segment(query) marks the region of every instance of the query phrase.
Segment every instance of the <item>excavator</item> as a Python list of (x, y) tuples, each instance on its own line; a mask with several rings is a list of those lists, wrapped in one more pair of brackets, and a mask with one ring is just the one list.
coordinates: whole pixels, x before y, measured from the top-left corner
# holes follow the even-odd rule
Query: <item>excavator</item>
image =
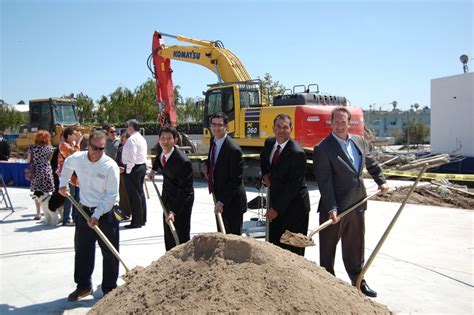
[[(208, 85), (208, 89), (205, 93), (203, 125), (204, 143), (209, 143), (211, 136), (208, 117), (217, 112), (225, 112), (229, 117), (229, 133), (235, 141), (243, 148), (262, 148), (267, 137), (272, 135), (273, 118), (280, 114), (288, 114), (292, 119), (294, 128), (291, 136), (303, 147), (311, 150), (325, 138), (331, 130), (331, 111), (336, 106), (346, 106), (348, 101), (345, 97), (321, 94), (317, 84), (306, 86), (295, 86), (292, 91), (287, 91), (282, 95), (274, 96), (272, 105), (268, 102), (269, 97), (263, 93), (261, 81), (252, 78), (238, 57), (224, 46), (221, 41), (212, 41), (195, 39), (163, 33), (155, 31), (153, 35), (152, 50), (147, 63), (150, 70), (156, 80), (157, 90), (157, 101), (162, 107), (159, 119), (161, 124), (177, 125), (170, 60), (177, 60), (196, 64), (206, 67), (217, 75), (217, 83)], [(364, 135), (363, 113), (361, 108), (347, 106), (352, 115), (350, 133)], [(168, 46), (164, 40), (164, 36), (192, 45), (174, 45)], [(303, 88), (299, 93), (296, 88)]]

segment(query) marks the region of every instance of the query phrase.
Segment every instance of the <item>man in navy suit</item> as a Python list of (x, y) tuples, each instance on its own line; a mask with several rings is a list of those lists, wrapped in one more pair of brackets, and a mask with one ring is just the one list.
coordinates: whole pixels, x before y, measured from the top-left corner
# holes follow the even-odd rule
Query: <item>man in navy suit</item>
[[(369, 151), (361, 136), (349, 134), (350, 121), (351, 115), (346, 107), (336, 107), (331, 114), (332, 133), (319, 144), (314, 150), (314, 169), (321, 196), (318, 208), (320, 224), (329, 219), (333, 219), (333, 224), (319, 233), (320, 245), (320, 265), (334, 275), (334, 264), (337, 242), (342, 238), (342, 254), (345, 267), (353, 285), (355, 284), (364, 264), (364, 237), (365, 229), (364, 212), (367, 207), (367, 202), (341, 219), (337, 218), (337, 214), (349, 208), (367, 196), (362, 175), (364, 166), (377, 184), (382, 193), (386, 192), (389, 188), (387, 184), (381, 168)], [(370, 297), (376, 297), (377, 293), (369, 288), (364, 279), (361, 284), (361, 292)]]
[[(225, 229), (227, 233), (231, 234), (242, 235), (243, 214), (247, 211), (247, 202), (245, 190), (243, 183), (243, 159), (240, 147), (234, 143), (227, 133), (228, 125), (228, 118), (225, 113), (219, 112), (212, 115), (209, 120), (212, 135), (205, 173), (208, 179), (209, 188), (209, 192), (214, 194), (215, 198), (215, 204), (214, 211), (222, 214)], [(218, 231), (220, 231), (219, 225), (217, 224)]]
[(180, 243), (184, 243), (190, 240), (190, 225), (191, 215), (194, 198), (192, 164), (188, 157), (178, 148), (174, 145), (178, 142), (178, 131), (173, 127), (169, 126), (165, 126), (160, 129), (158, 136), (160, 145), (151, 171), (148, 176), (150, 180), (154, 180), (155, 171), (161, 170), (163, 177), (163, 183), (162, 198), (168, 212), (168, 217), (163, 217), (165, 245), (167, 251), (176, 246), (172, 233), (167, 223), (170, 221), (174, 222)]
[(280, 114), (274, 119), (273, 130), (275, 137), (271, 137), (266, 139), (263, 150), (260, 156), (262, 179), (265, 186), (269, 187), (270, 191), (270, 207), (265, 217), (270, 221), (269, 231), (269, 241), (274, 244), (282, 248), (286, 249), (299, 255), (304, 256), (304, 248), (300, 248), (280, 243), (280, 236), (287, 230), (296, 233), (307, 234), (310, 208), (309, 196), (305, 180), (306, 158), (305, 153), (298, 143), (291, 139), (291, 133), (293, 129), (291, 117), (285, 114)]

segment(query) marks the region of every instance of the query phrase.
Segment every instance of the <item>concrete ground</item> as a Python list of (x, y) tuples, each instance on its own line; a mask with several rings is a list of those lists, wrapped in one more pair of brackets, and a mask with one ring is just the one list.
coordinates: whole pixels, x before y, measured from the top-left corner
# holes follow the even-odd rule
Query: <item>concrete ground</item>
[[(375, 300), (386, 305), (392, 310), (399, 313), (460, 313), (470, 314), (474, 313), (473, 300), (473, 211), (418, 205), (407, 205), (366, 275), (367, 282), (379, 294)], [(73, 243), (74, 227), (50, 227), (33, 220), (35, 209), (27, 188), (7, 188), (16, 211), (0, 210), (0, 266), (1, 270), (0, 289), (0, 314), (85, 314), (101, 297), (101, 254), (98, 248), (95, 271), (93, 275), (94, 295), (77, 302), (68, 302), (67, 297), (75, 288), (73, 277), (73, 264), (74, 254)], [(148, 221), (146, 227), (130, 230), (121, 228), (120, 252), (126, 264), (131, 268), (135, 266), (146, 266), (164, 254), (163, 232), (160, 207), (153, 186), (148, 182), (150, 197), (148, 201)], [(401, 204), (371, 201), (366, 216), (366, 261)], [(196, 194), (191, 226), (193, 235), (216, 231), (211, 199), (207, 192), (207, 183), (196, 180), (195, 187)], [(309, 229), (314, 229), (318, 224), (316, 209), (319, 198), (319, 193), (314, 183), (309, 183), (312, 206)], [(336, 275), (347, 281), (339, 249), (336, 264)], [(306, 259), (319, 262), (318, 245), (306, 250)], [(258, 194), (255, 188), (247, 187), (248, 199), (254, 198)], [(245, 215), (245, 220), (255, 217), (257, 213), (253, 210)], [(375, 191), (376, 185), (369, 181), (368, 191)], [(126, 270), (121, 266), (121, 275)], [(391, 181), (392, 186), (400, 184)], [(161, 179), (156, 179), (160, 187)]]

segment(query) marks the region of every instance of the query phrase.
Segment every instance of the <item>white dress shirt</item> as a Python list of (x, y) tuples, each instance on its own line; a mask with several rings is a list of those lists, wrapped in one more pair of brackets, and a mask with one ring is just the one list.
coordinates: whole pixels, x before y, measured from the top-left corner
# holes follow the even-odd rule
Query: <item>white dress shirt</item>
[(87, 156), (88, 152), (83, 152), (77, 152), (69, 157), (65, 160), (60, 178), (60, 182), (59, 187), (67, 187), (70, 179), (74, 171), (76, 172), (79, 182), (81, 204), (91, 208), (96, 207), (92, 216), (98, 220), (104, 214), (110, 211), (115, 204), (119, 201), (119, 169), (117, 163), (105, 154), (96, 162), (91, 162)]
[(122, 154), (122, 162), (126, 167), (126, 173), (129, 174), (135, 165), (145, 164), (147, 159), (147, 144), (145, 139), (138, 131), (134, 131), (131, 135), (126, 141), (123, 147)]
[(168, 161), (170, 157), (173, 153), (175, 149), (174, 147), (173, 147), (168, 154), (164, 154), (164, 152), (161, 153), (160, 157), (160, 161), (163, 167), (163, 163), (162, 160), (164, 155), (166, 162)]
[(276, 151), (278, 146), (280, 146), (280, 150), (279, 153), (280, 155), (287, 143), (288, 143), (289, 139), (288, 140), (281, 144), (279, 144), (276, 140), (270, 155), (270, 159), (269, 160), (271, 166), (273, 158), (273, 157)]

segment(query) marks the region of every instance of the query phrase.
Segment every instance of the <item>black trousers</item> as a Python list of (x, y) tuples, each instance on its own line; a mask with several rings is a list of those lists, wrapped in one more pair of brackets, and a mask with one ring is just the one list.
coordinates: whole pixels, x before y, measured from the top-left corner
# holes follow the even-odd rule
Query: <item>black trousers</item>
[[(188, 199), (183, 209), (179, 214), (180, 215), (175, 215), (175, 219), (174, 224), (178, 237), (180, 244), (185, 243), (190, 240), (190, 227), (192, 208), (194, 200), (194, 197)], [(171, 230), (166, 222), (163, 214), (164, 237), (165, 243), (166, 252), (176, 246)]]
[(144, 183), (144, 179), (146, 174), (146, 165), (144, 164), (134, 166), (130, 173), (125, 175), (125, 185), (131, 209), (132, 217), (131, 224), (141, 226), (146, 223), (146, 200), (143, 187)]
[[(242, 235), (243, 213), (239, 211), (235, 212), (226, 211), (226, 209), (224, 205), (224, 210), (222, 214), (222, 217), (225, 229), (227, 234), (234, 234), (240, 236)], [(218, 232), (222, 232), (219, 226), (219, 224), (216, 215), (216, 224)]]
[[(320, 247), (320, 265), (326, 269), (331, 274), (335, 275), (334, 269), (335, 257), (337, 244), (341, 239), (342, 243), (342, 255), (345, 268), (348, 275), (354, 285), (364, 265), (365, 227), (364, 212), (355, 211), (342, 218), (339, 224), (331, 225), (319, 233)], [(320, 213), (320, 225), (329, 219), (328, 213), (324, 214)]]
[(309, 216), (309, 212), (302, 210), (298, 211), (290, 211), (286, 216), (282, 217), (279, 216), (270, 223), (269, 230), (269, 242), (277, 246), (290, 251), (301, 256), (304, 256), (305, 248), (301, 248), (281, 243), (280, 239), (283, 233), (288, 230), (294, 233), (301, 233), (306, 235), (308, 230)]
[[(84, 217), (79, 213), (76, 223), (74, 240), (75, 248), (75, 261), (74, 278), (78, 289), (86, 289), (92, 287), (91, 277), (94, 269), (95, 261), (95, 255), (96, 241), (98, 241), (102, 253), (103, 259), (102, 290), (104, 294), (117, 287), (117, 281), (119, 273), (119, 261), (112, 253), (95, 231), (89, 227)], [(115, 248), (119, 251), (119, 223), (111, 211), (102, 216), (99, 220), (99, 227)], [(86, 208), (85, 210), (91, 215), (93, 213)]]

